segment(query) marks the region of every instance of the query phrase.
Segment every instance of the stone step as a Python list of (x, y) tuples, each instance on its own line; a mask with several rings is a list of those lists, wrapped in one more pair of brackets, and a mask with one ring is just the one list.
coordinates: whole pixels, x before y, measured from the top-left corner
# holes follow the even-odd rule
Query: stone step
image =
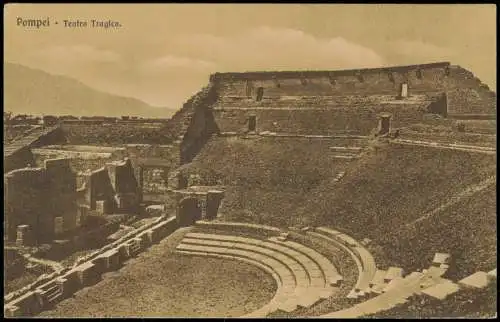
[(347, 151), (352, 152), (359, 152), (363, 149), (362, 147), (346, 146), (332, 146), (328, 148), (333, 151), (343, 152)]
[[(325, 277), (324, 270), (328, 272), (330, 277), (338, 279), (338, 274), (331, 263), (328, 265), (329, 261), (321, 255), (313, 250), (294, 242), (285, 242), (279, 241), (279, 237), (271, 237), (268, 242), (260, 240), (237, 236), (193, 233), (187, 233), (182, 243), (193, 243), (195, 244), (221, 246), (231, 248), (241, 248), (258, 253), (265, 254), (278, 260), (292, 269), (301, 270), (305, 270), (310, 279), (313, 279), (315, 272), (322, 272), (321, 276), (323, 279), (324, 286), (329, 285)], [(319, 283), (316, 278), (314, 283)], [(321, 266), (318, 262), (322, 262)], [(203, 239), (204, 236), (208, 239)]]
[(50, 302), (48, 303), (53, 303), (57, 301), (58, 299), (62, 297), (62, 292), (58, 291), (60, 292), (54, 293), (51, 295), (47, 297), (47, 300)]
[(342, 280), (342, 276), (338, 272), (334, 265), (325, 257), (312, 249), (298, 243), (291, 241), (283, 242), (274, 237), (268, 239), (273, 242), (281, 244), (288, 247), (293, 248), (302, 253), (314, 261), (320, 268), (320, 270), (323, 275), (328, 286), (339, 286)]
[[(297, 262), (307, 263), (306, 267), (315, 263), (304, 255), (298, 254), (295, 262), (284, 263), (286, 256), (285, 257), (277, 251), (270, 249), (263, 250), (264, 246), (271, 244), (267, 242), (254, 240), (253, 242), (261, 245), (248, 245), (240, 242), (215, 240), (205, 239), (205, 240), (193, 238), (193, 235), (186, 234), (186, 236), (176, 248), (176, 250), (181, 251), (202, 252), (250, 258), (276, 271), (282, 280), (285, 288), (292, 289), (296, 287), (295, 296), (283, 298), (278, 304), (279, 309), (288, 312), (292, 312), (297, 308), (298, 304), (308, 307), (313, 305), (326, 296), (330, 296), (329, 289), (325, 288), (325, 282), (322, 275), (320, 278), (316, 272), (309, 275), (302, 265)], [(291, 280), (290, 275), (285, 275), (287, 270), (294, 276), (294, 281)], [(238, 236), (232, 236), (241, 241), (242, 237)], [(228, 240), (228, 235), (221, 238)], [(245, 238), (247, 242), (252, 239)], [(282, 260), (276, 260), (275, 256)], [(199, 238), (201, 235), (194, 235)], [(218, 236), (209, 236), (213, 238)]]
[(338, 159), (353, 160), (359, 158), (359, 156), (358, 155), (350, 154), (334, 154), (330, 156), (333, 158)]
[(295, 289), (297, 285), (296, 279), (290, 270), (278, 261), (268, 260), (267, 261), (265, 256), (256, 255), (240, 250), (225, 250), (220, 248), (214, 247), (194, 245), (185, 245), (181, 244), (177, 246), (176, 251), (182, 253), (203, 253), (209, 255), (214, 255), (227, 257), (240, 258), (257, 262), (276, 273), (279, 276), (282, 286)]
[(364, 247), (351, 237), (338, 231), (324, 227), (319, 227), (313, 232), (308, 232), (307, 234), (316, 238), (320, 238), (326, 241), (328, 241), (340, 246), (347, 252), (356, 263), (358, 270), (358, 279), (354, 291), (356, 292), (367, 289), (376, 272), (376, 265), (373, 257)]

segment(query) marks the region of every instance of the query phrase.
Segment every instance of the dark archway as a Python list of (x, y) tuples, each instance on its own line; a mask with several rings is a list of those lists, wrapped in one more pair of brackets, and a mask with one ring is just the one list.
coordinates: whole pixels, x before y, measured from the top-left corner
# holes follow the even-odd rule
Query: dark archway
[(254, 115), (250, 115), (248, 121), (248, 131), (252, 132), (256, 130), (256, 116)]
[(381, 135), (389, 133), (391, 128), (391, 115), (389, 114), (384, 114), (380, 116), (379, 123), (379, 134)]
[(193, 225), (196, 221), (201, 219), (202, 213), (201, 209), (198, 204), (198, 200), (195, 198), (185, 198), (179, 203), (178, 207), (177, 220), (180, 227), (188, 226)]

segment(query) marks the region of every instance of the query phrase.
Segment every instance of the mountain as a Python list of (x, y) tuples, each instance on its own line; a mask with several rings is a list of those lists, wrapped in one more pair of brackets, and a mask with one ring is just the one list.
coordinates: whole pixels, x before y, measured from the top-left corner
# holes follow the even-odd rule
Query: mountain
[(155, 118), (167, 118), (173, 115), (177, 110), (170, 108), (153, 107), (142, 101), (134, 98), (119, 96), (99, 91), (84, 84), (79, 81), (65, 76), (53, 75), (43, 71), (26, 67), (22, 65), (4, 62), (4, 111), (10, 111), (14, 114), (91, 116), (121, 116), (125, 115)]

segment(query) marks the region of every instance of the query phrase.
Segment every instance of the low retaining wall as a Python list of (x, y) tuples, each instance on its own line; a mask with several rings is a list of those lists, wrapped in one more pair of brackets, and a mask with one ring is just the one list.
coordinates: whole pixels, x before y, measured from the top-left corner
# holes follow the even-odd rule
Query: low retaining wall
[(245, 223), (227, 222), (223, 222), (205, 221), (201, 220), (196, 222), (195, 227), (211, 229), (219, 229), (229, 231), (233, 233), (235, 232), (255, 234), (268, 237), (279, 236), (282, 231), (278, 228), (269, 226), (254, 224)]
[[(119, 269), (125, 261), (137, 255), (153, 244), (158, 242), (172, 233), (178, 228), (176, 217), (166, 219), (161, 218), (130, 233), (109, 245), (77, 261), (74, 266), (52, 274), (30, 285), (31, 288), (16, 296), (4, 305), (4, 313), (6, 317), (34, 316), (57, 302), (69, 297), (82, 288), (93, 285), (100, 281), (102, 274)], [(50, 291), (51, 295), (45, 295)]]

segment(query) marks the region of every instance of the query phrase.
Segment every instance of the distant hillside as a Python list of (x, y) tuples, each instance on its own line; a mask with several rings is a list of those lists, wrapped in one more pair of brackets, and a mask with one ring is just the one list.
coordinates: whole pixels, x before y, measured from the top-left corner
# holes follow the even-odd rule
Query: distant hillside
[(11, 111), (15, 114), (30, 114), (92, 116), (119, 116), (126, 115), (157, 118), (167, 118), (174, 114), (175, 109), (153, 107), (144, 102), (134, 98), (124, 97), (114, 95), (96, 90), (72, 78), (50, 74), (43, 71), (26, 67), (21, 65), (4, 62), (4, 111)]

